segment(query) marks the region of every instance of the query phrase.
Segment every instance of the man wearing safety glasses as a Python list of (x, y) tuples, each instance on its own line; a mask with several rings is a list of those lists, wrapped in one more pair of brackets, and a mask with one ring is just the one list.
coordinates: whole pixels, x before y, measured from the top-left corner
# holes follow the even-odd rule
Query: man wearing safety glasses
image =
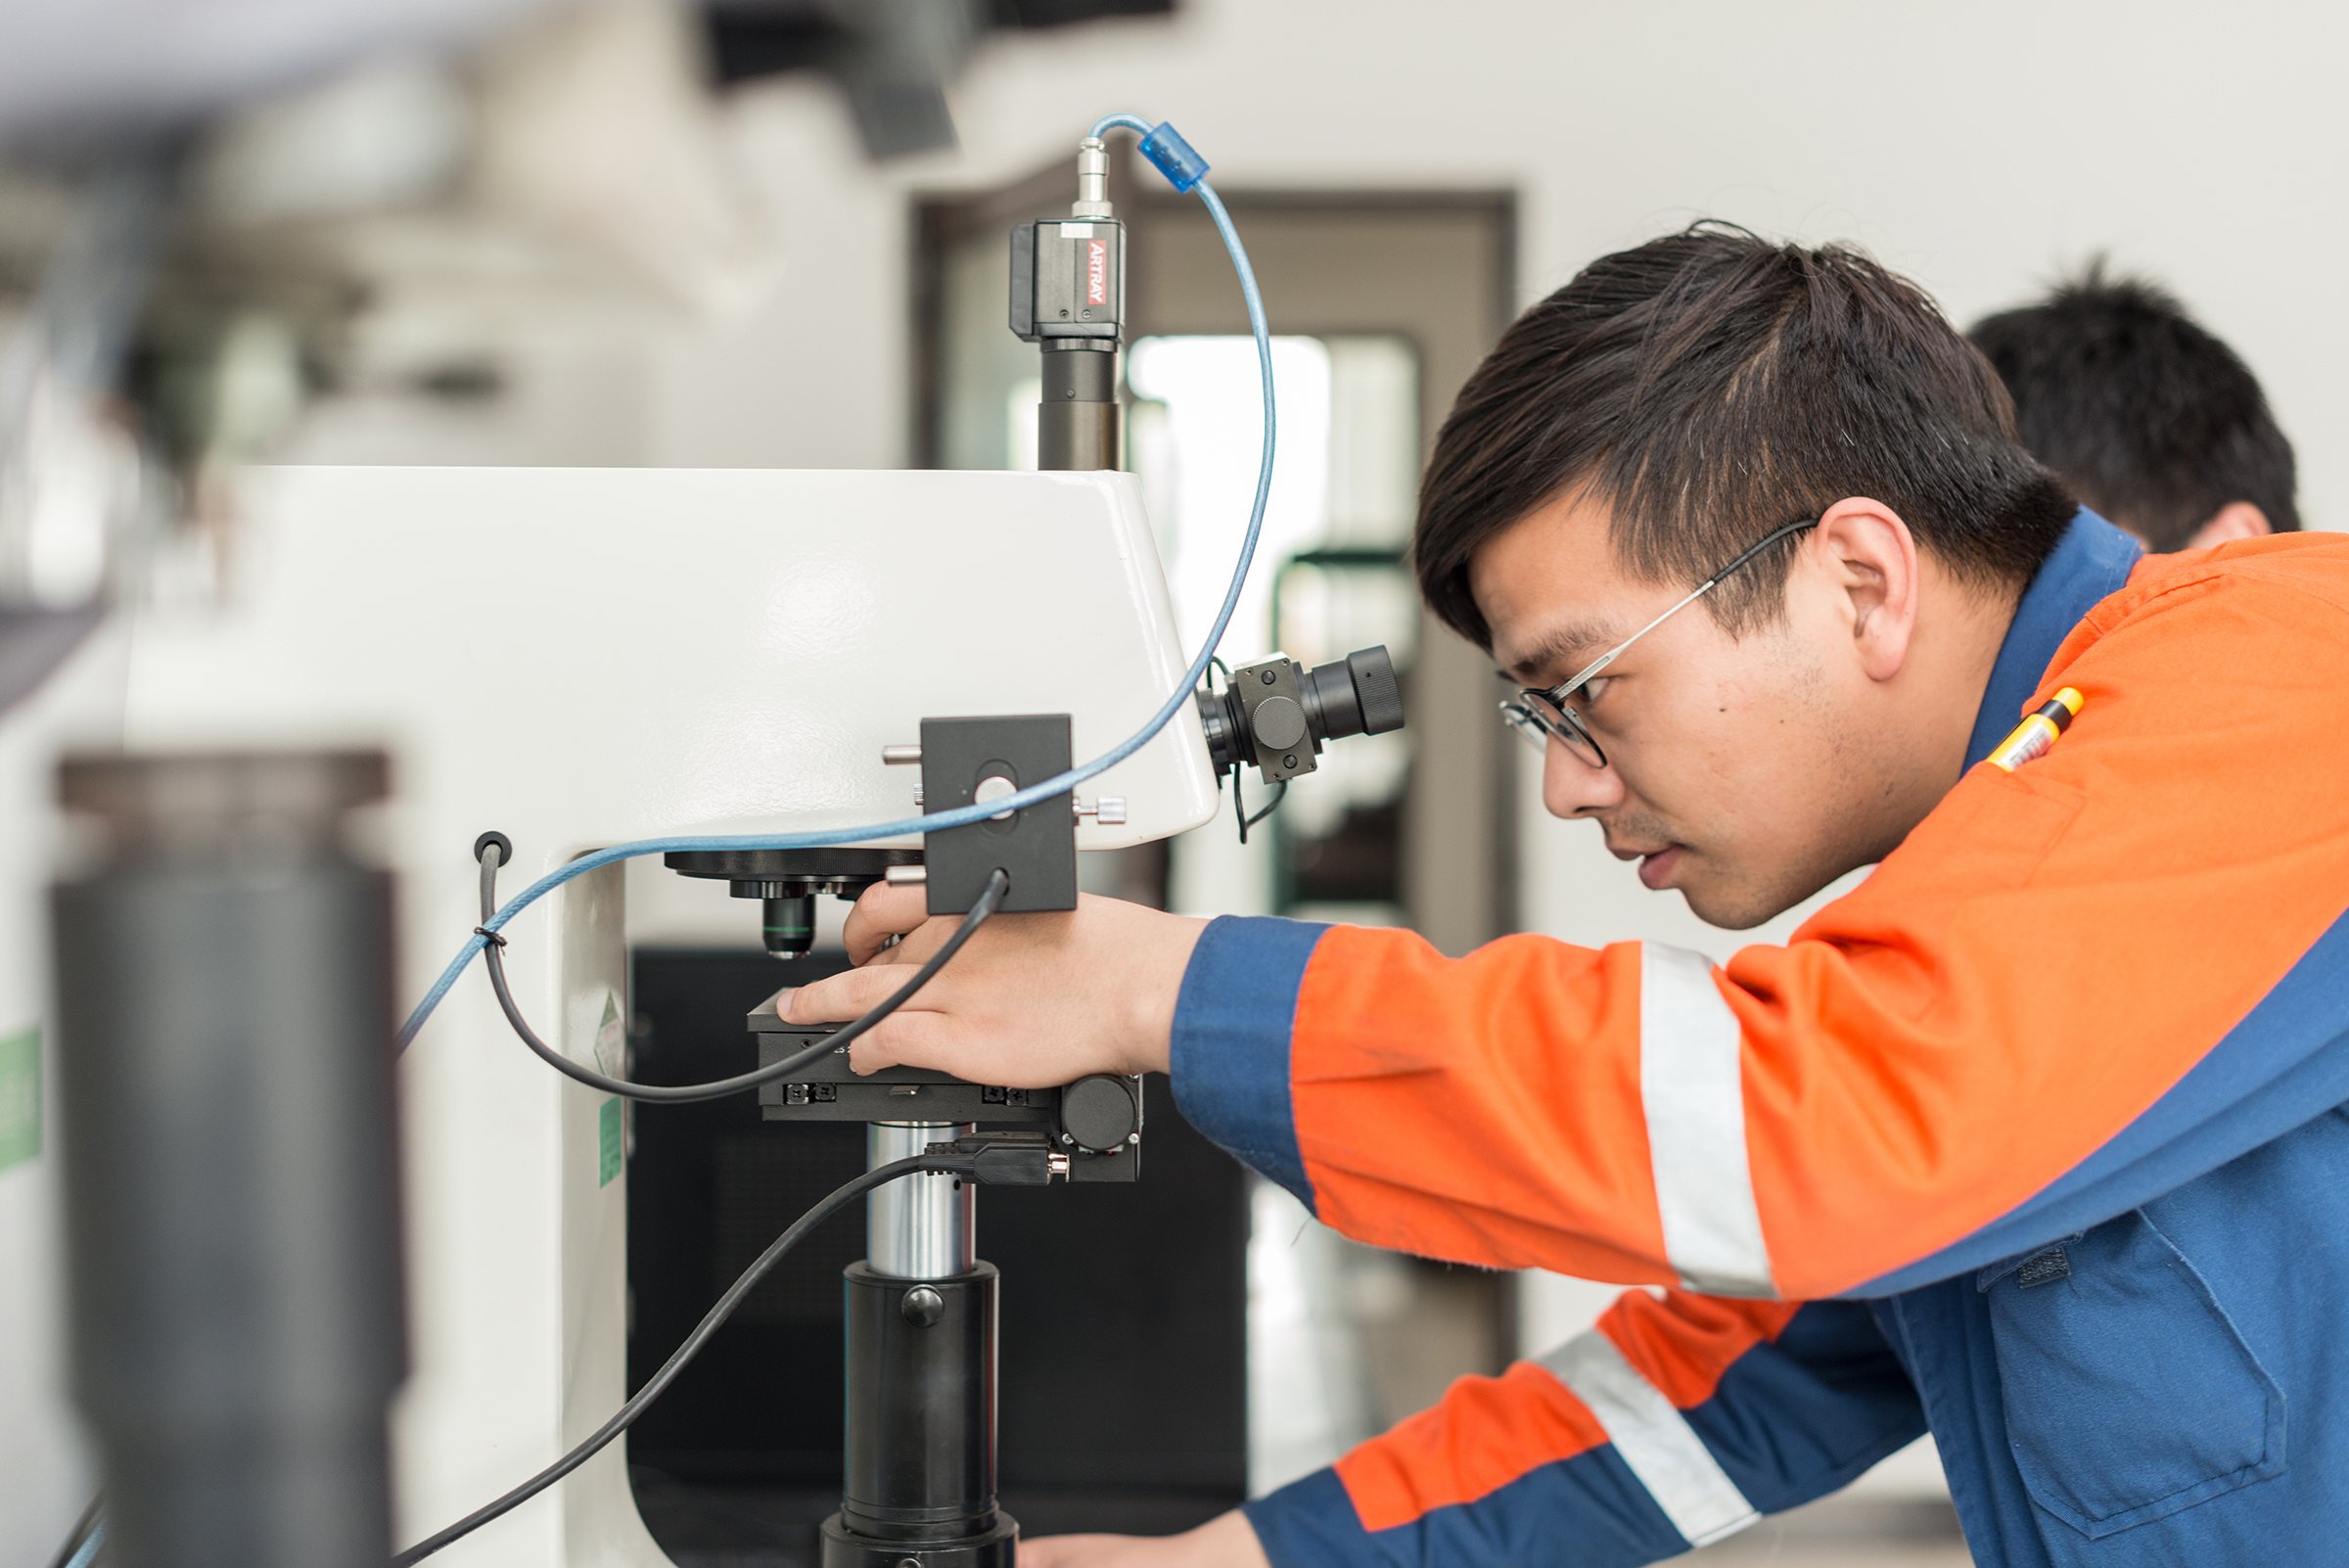
[(1747, 562), (1793, 533), (1816, 526), (1816, 519), (1788, 524), (1768, 533), (1631, 635), (1553, 687), (1521, 689), (1517, 698), (1500, 704), (1504, 719), (1538, 752), (1544, 752), (1553, 739), (1593, 768), (1608, 766), (1603, 750), (1578, 713), (1578, 704), (1591, 697), (1591, 683), (1628, 649), (1678, 612), (1701, 598)]
[[(1876, 869), (1781, 945), (1751, 945), (1723, 965), (1654, 943), (1589, 949), (1520, 936), (1449, 960), (1409, 934), (1251, 919), (1188, 920), (1111, 901), (993, 922), (906, 1009), (858, 1043), (858, 1066), (906, 1061), (1010, 1085), (1168, 1069), (1188, 1119), (1351, 1236), (1461, 1263), (1553, 1270), (1638, 1286), (1587, 1334), (1496, 1379), (1478, 1379), (1322, 1472), (1180, 1538), (1036, 1543), (1027, 1568), (1630, 1565), (1669, 1556), (1837, 1488), (1930, 1428), (1976, 1559), (1995, 1568), (2338, 1563), (2349, 1532), (2349, 539), (2295, 534), (2149, 560), (2029, 458), (1995, 376), (1914, 287), (1848, 250), (1785, 247), (1708, 225), (1601, 259), (1513, 325), (1461, 392), (1425, 476), (1413, 559), (1427, 602), (1520, 687), (1502, 715), (1543, 748), (1543, 799), (1718, 925), (1750, 927), (1863, 865)], [(853, 1017), (944, 940), (914, 893), (875, 889), (850, 924), (858, 970), (797, 992), (795, 1021)]]
[[(1608, 757), (1584, 710), (1595, 705), (1602, 690), (1615, 678), (1605, 673), (1626, 651), (1765, 551), (1797, 531), (1817, 526), (1816, 520), (1804, 520), (1772, 530), (1637, 629), (1553, 687), (1522, 687), (1515, 698), (1500, 703), (1501, 715), (1513, 730), (1545, 757), (1553, 742), (1572, 758), (1602, 773), (1609, 767)], [(1609, 843), (1621, 858), (1640, 857), (1640, 879), (1651, 891), (1664, 888), (1682, 847), (1672, 843), (1644, 852), (1616, 845), (1611, 834)], [(1699, 913), (1732, 926), (1755, 923), (1753, 919), (1739, 920), (1726, 910), (1715, 912), (1699, 906)], [(1561, 644), (1554, 644), (1522, 664), (1536, 669), (1546, 659), (1556, 659)]]

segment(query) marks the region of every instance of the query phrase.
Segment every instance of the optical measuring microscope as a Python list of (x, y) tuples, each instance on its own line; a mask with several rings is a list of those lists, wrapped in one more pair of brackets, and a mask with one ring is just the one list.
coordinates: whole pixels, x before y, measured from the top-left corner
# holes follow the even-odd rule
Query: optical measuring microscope
[[(626, 1079), (628, 884), (618, 855), (659, 853), (671, 872), (720, 882), (755, 908), (767, 949), (786, 958), (811, 948), (816, 902), (886, 881), (922, 884), (936, 915), (1074, 908), (1077, 855), (1184, 833), (1215, 815), (1220, 774), (1250, 765), (1274, 782), (1310, 772), (1327, 742), (1403, 723), (1394, 669), (1378, 648), (1311, 670), (1277, 654), (1204, 686), (1180, 644), (1136, 481), (1119, 470), (1118, 358), (1126, 326), (1123, 232), (1106, 198), (1105, 122), (1082, 146), (1073, 212), (1014, 231), (1011, 324), (1043, 357), (1039, 473), (279, 469), (254, 477), (243, 600), (215, 621), (142, 624), (133, 655), (127, 730), (138, 746), (398, 741), (386, 856), (400, 881), (399, 946), (428, 956), (478, 926), (516, 1018), (588, 1084)], [(628, 1118), (659, 1113), (532, 1061), (484, 987), (452, 989), (399, 1061), (413, 1373), (392, 1413), (398, 1542), (418, 1542), (588, 1439), (623, 1405)], [(974, 1173), (895, 1178), (867, 1199), (868, 1256), (846, 1275), (849, 1391), (846, 1496), (823, 1535), (824, 1568), (998, 1568), (1014, 1561), (1018, 1528), (994, 1498), (995, 1274), (976, 1251)], [(769, 998), (743, 998), (764, 1069), (760, 1117), (864, 1123), (872, 1169), (947, 1150), (1021, 1160), (1019, 1180), (1133, 1181), (1146, 1127), (1140, 1081), (1104, 1077), (1033, 1092), (902, 1068), (857, 1077), (828, 1032), (788, 1027)], [(652, 1568), (667, 1561), (639, 1517), (616, 1441), (549, 1491), (450, 1544), (442, 1560), (529, 1568)], [(499, 826), (548, 908), (511, 928), (475, 902), (485, 880), (457, 848)], [(1135, 124), (1152, 159), (1185, 191), (1206, 171), (1170, 128)], [(1069, 789), (1072, 762), (1117, 759)], [(1221, 206), (1199, 187), (1243, 265)]]

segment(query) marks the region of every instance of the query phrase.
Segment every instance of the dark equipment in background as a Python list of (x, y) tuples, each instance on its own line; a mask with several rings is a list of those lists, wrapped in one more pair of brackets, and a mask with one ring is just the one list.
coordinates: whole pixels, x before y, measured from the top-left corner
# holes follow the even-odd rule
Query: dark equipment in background
[(1174, 10), (1174, 0), (708, 0), (708, 30), (714, 67), (721, 86), (807, 67), (825, 70), (841, 85), (869, 156), (887, 158), (954, 145), (954, 130), (943, 92), (981, 36), (989, 30), (1044, 28), (1108, 17), (1167, 15)]
[(61, 798), (103, 841), (92, 861), (57, 884), (53, 901), (75, 1395), (102, 1449), (110, 1516), (106, 1560), (115, 1568), (342, 1568), (390, 1558), (386, 1407), (405, 1369), (391, 1036), (394, 1012), (391, 878), (355, 857), (345, 838), (348, 813), (385, 796), (387, 764), (379, 753), (69, 758), (61, 768)]

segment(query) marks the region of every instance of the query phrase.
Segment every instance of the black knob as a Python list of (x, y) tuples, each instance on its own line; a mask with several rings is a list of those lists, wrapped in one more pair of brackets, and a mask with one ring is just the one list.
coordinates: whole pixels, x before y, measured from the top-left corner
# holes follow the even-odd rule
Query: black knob
[(1326, 741), (1366, 733), (1377, 734), (1401, 728), (1405, 722), (1396, 670), (1384, 646), (1373, 646), (1304, 673), (1300, 682), (1316, 738)]
[(1254, 732), (1260, 745), (1273, 750), (1284, 751), (1295, 748), (1304, 742), (1309, 732), (1306, 713), (1298, 703), (1284, 696), (1272, 696), (1262, 702), (1252, 715)]
[(1351, 653), (1345, 662), (1353, 680), (1362, 719), (1362, 734), (1381, 734), (1403, 729), (1405, 719), (1397, 672), (1386, 647), (1380, 645)]
[(1084, 1152), (1100, 1154), (1124, 1147), (1138, 1130), (1138, 1114), (1131, 1087), (1125, 1079), (1108, 1075), (1093, 1075), (1069, 1085), (1061, 1092), (1061, 1128)]

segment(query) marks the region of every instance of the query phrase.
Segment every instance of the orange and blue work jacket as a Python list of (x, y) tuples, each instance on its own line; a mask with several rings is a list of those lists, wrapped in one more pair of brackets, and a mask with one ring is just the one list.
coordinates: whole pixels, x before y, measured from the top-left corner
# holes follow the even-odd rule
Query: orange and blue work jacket
[[(2255, 1562), (2275, 1568), (2349, 1562), (2349, 537), (2301, 534), (2143, 561), (2124, 534), (2083, 512), (2026, 589), (1995, 666), (1961, 781), (1858, 889), (1821, 909), (1784, 945), (1748, 945), (1723, 965), (1653, 943), (1586, 949), (1524, 935), (1450, 961), (1407, 933), (1236, 918), (1211, 924), (1185, 976), (1174, 1027), (1174, 1087), (1190, 1120), (1353, 1237), (1438, 1258), (1641, 1284), (1576, 1341), (1448, 1398), (1321, 1473), (1248, 1505), (1275, 1567), (1609, 1568), (1666, 1557), (1837, 1488), (1930, 1428), (1975, 1557), (1992, 1568), (2118, 1568)], [(2009, 773), (1980, 761), (2023, 715), (2066, 685), (2088, 700), (2059, 744)]]

